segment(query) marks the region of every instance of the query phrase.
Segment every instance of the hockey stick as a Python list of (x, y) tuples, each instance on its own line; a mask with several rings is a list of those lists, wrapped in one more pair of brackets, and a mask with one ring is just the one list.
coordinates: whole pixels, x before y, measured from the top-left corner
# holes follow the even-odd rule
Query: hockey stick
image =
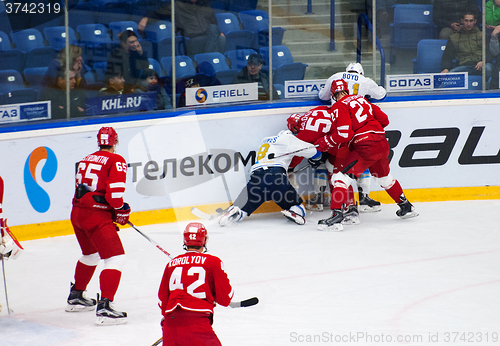
[(312, 147), (306, 147), (301, 149), (300, 149), (287, 153), (277, 156), (276, 157), (274, 153), (272, 153), (268, 155), (268, 159), (274, 159), (285, 156), (293, 154), (309, 149), (313, 148), (317, 148), (318, 146), (319, 145), (315, 145)]
[(226, 211), (227, 211), (228, 208), (225, 209), (219, 208), (216, 209), (216, 213), (214, 214), (210, 214), (206, 213), (195, 207), (194, 206), (191, 210), (191, 213), (197, 217), (201, 219), (208, 220), (212, 220), (218, 217)]
[(358, 161), (357, 159), (355, 160), (349, 164), (343, 169), (342, 168), (341, 173), (346, 174)]
[(311, 167), (311, 164), (309, 164), (301, 168), (296, 171), (291, 172), (290, 174), (296, 174), (303, 171), (308, 168)]
[(153, 346), (157, 346), (161, 344), (162, 344), (162, 336), (161, 338), (156, 341), (156, 342), (151, 345)]
[(133, 222), (128, 221), (127, 223), (134, 229), (151, 243), (157, 248), (165, 254), (171, 259), (173, 259), (173, 257), (157, 243), (145, 234), (139, 230), (136, 226), (131, 223)]
[(257, 297), (253, 297), (245, 300), (235, 302), (231, 302), (229, 306), (232, 308), (247, 307), (257, 305), (259, 301)]
[(3, 255), (0, 255), (0, 256), (2, 263), (2, 267), (4, 286), (6, 300), (7, 310), (9, 315), (10, 315), (12, 311), (11, 310), (9, 304), (7, 289), (6, 279), (5, 270), (5, 262)]
[[(259, 301), (257, 297), (253, 297), (248, 299), (236, 302), (231, 302), (229, 306), (232, 308), (247, 307), (257, 305)], [(161, 344), (162, 344), (162, 338), (160, 338), (154, 343), (150, 346), (157, 346)]]

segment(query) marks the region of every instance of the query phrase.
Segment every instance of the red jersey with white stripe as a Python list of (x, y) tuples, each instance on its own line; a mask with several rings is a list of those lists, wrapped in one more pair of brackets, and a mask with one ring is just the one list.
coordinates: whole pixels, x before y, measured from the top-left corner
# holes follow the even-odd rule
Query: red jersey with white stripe
[(86, 185), (88, 190), (104, 197), (111, 207), (118, 209), (123, 206), (123, 200), (125, 189), (127, 166), (124, 158), (117, 154), (104, 151), (98, 151), (87, 156), (80, 161), (78, 165), (76, 177), (76, 187), (80, 184)]
[(223, 306), (228, 306), (233, 296), (233, 291), (226, 273), (225, 273), (222, 261), (218, 257), (193, 251), (187, 251), (186, 253), (176, 257), (167, 264), (159, 289), (159, 297), (163, 314), (174, 311), (177, 307), (190, 311), (205, 312), (213, 313), (213, 309), (216, 303)]
[(332, 115), (336, 120), (336, 127), (330, 134), (332, 140), (337, 144), (348, 142), (352, 140), (357, 141), (368, 140), (374, 137), (375, 134), (377, 138), (385, 133), (384, 129), (389, 123), (387, 115), (377, 106), (371, 103), (361, 96), (355, 95), (346, 95), (334, 104), (331, 108)]

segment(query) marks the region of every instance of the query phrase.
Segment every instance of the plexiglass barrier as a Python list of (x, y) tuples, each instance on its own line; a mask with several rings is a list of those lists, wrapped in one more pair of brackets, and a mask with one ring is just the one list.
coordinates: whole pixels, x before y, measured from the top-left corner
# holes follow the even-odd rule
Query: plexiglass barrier
[(145, 0), (90, 1), (1, 0), (0, 8), (0, 126), (11, 122), (63, 120), (176, 110), (188, 107), (221, 107), (229, 105), (318, 99), (318, 93), (330, 76), (345, 71), (349, 63), (362, 63), (364, 76), (385, 87), (389, 95), (465, 94), (487, 92), (498, 89), (500, 50), (497, 35), (500, 31), (500, 25), (483, 1), (397, 0), (276, 0), (272, 1), (242, 0), (181, 0), (175, 1)]

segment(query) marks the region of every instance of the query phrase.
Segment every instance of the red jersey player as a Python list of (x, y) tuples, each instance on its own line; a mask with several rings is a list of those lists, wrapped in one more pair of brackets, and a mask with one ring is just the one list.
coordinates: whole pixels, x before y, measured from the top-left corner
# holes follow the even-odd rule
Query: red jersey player
[(23, 250), (23, 248), (12, 233), (7, 225), (7, 219), (3, 217), (3, 208), (2, 208), (4, 189), (4, 181), (0, 175), (0, 259), (14, 259), (18, 258)]
[(127, 322), (127, 314), (113, 309), (111, 304), (118, 288), (125, 259), (124, 249), (117, 233), (118, 229), (115, 222), (121, 225), (127, 224), (131, 210), (128, 204), (123, 201), (126, 180), (127, 164), (122, 156), (115, 153), (118, 137), (116, 131), (111, 127), (102, 127), (98, 133), (97, 138), (100, 149), (82, 159), (78, 164), (76, 176), (76, 188), (71, 215), (71, 221), (83, 255), (77, 263), (75, 271), (75, 282), (71, 287), (66, 312), (94, 310), (96, 305), (96, 300), (84, 297), (83, 293), (92, 277), (100, 259), (104, 259), (104, 267), (100, 274), (100, 284), (101, 298), (98, 297), (96, 313), (97, 317), (96, 324), (121, 324)]
[(165, 269), (159, 290), (160, 305), (164, 318), (163, 325), (163, 346), (216, 346), (221, 344), (212, 328), (213, 318), (213, 309), (216, 303), (225, 306), (229, 305), (233, 296), (233, 291), (221, 260), (217, 257), (203, 253), (206, 249), (207, 231), (203, 224), (196, 222), (192, 222), (187, 225), (183, 233), (185, 253), (176, 257), (168, 263)]
[(365, 169), (369, 168), (376, 182), (383, 187), (400, 208), (396, 213), (400, 218), (406, 218), (418, 216), (413, 206), (406, 198), (398, 181), (394, 179), (390, 173), (389, 162), (389, 145), (385, 137), (384, 129), (389, 123), (387, 115), (377, 106), (370, 103), (361, 96), (349, 95), (347, 84), (344, 80), (334, 80), (331, 89), (332, 95), (337, 101), (331, 109), (336, 118), (336, 128), (329, 134), (320, 139), (315, 143), (320, 151), (327, 151), (341, 143), (347, 143), (350, 150), (346, 157), (336, 164), (340, 170), (356, 160), (356, 164), (348, 170), (347, 174), (340, 172), (331, 177), (334, 188), (331, 201), (332, 217), (318, 221), (320, 230), (330, 230), (339, 231), (343, 229), (341, 222), (343, 218), (342, 206), (347, 201), (349, 188), (352, 190), (351, 184)]

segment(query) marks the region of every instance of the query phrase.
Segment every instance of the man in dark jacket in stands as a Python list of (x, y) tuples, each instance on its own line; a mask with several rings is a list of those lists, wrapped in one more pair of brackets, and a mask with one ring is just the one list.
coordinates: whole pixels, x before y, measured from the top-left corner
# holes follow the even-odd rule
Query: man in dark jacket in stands
[[(232, 82), (233, 84), (250, 83), (258, 82), (258, 100), (269, 100), (269, 79), (268, 74), (261, 71), (264, 61), (260, 54), (250, 54), (247, 61), (247, 65), (235, 76)], [(273, 85), (272, 90), (273, 96), (273, 100), (279, 100), (280, 98), (276, 90)]]
[(433, 21), (436, 26), (437, 24), (440, 39), (447, 39), (454, 33), (458, 32), (461, 26), (461, 19), (465, 11), (474, 11), (478, 12), (479, 10), (478, 6), (475, 0), (434, 0), (433, 5)]
[(143, 70), (149, 69), (149, 61), (146, 52), (144, 52), (136, 34), (131, 30), (126, 30), (119, 34), (120, 43), (120, 47), (115, 48), (109, 55), (107, 63), (107, 72), (113, 74), (121, 72), (125, 81), (124, 89), (124, 93), (132, 93), (139, 83), (140, 78)]

